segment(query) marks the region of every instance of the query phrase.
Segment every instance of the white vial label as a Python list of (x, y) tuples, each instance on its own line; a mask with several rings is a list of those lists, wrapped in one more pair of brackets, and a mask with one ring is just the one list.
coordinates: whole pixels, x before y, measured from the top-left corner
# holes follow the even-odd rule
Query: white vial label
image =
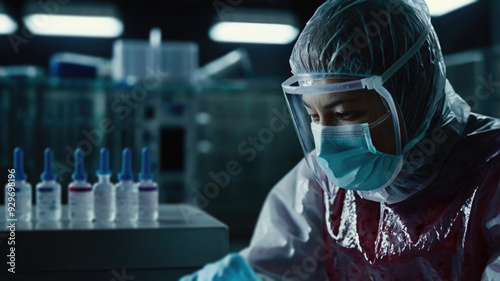
[(139, 187), (139, 218), (149, 220), (156, 220), (158, 216), (158, 187)]
[[(31, 220), (32, 204), (31, 205), (32, 194), (31, 189), (19, 188), (16, 187), (14, 197), (13, 195), (14, 200), (9, 202), (8, 198), (11, 197), (7, 189), (5, 194), (6, 198), (5, 202), (6, 212), (6, 219), (10, 219), (27, 220), (27, 221)], [(8, 207), (13, 207), (14, 211), (12, 212), (8, 211)], [(15, 216), (11, 216), (12, 213)]]
[(93, 218), (94, 199), (93, 197), (92, 188), (70, 188), (69, 193), (69, 198), (70, 218), (74, 220), (92, 220)]
[(96, 192), (94, 193), (95, 199), (95, 213), (96, 219), (113, 220), (114, 218), (114, 214), (115, 210), (114, 205), (115, 196), (114, 192), (110, 191), (106, 191), (102, 192)]
[(37, 219), (42, 219), (40, 220), (47, 219), (60, 219), (60, 194), (55, 187), (38, 187), (37, 190), (37, 202), (36, 200), (37, 208)]
[(116, 220), (137, 220), (138, 212), (138, 194), (135, 192), (117, 192), (117, 209)]

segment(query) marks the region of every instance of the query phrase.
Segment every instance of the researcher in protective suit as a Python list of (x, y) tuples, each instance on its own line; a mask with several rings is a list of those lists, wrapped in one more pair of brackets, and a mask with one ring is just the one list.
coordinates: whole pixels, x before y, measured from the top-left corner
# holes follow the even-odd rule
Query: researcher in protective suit
[[(292, 52), (290, 60), (293, 76), (282, 84), (291, 115), (306, 157), (272, 189), (263, 206), (250, 246), (238, 254), (232, 254), (181, 280), (500, 280), (500, 120), (469, 112), (471, 108), (455, 92), (446, 79), (445, 67), (438, 40), (431, 23), (425, 0), (330, 0), (319, 7), (302, 32)], [(460, 93), (465, 96), (473, 93)]]

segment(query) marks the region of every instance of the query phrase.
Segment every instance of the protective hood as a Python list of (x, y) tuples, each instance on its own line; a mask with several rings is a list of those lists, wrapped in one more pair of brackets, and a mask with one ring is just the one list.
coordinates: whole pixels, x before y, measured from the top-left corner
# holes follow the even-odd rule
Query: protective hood
[[(443, 160), (453, 146), (462, 136), (466, 121), (470, 113), (470, 107), (455, 92), (446, 79), (446, 71), (437, 36), (431, 24), (429, 12), (424, 0), (380, 0), (376, 1), (358, 0), (335, 0), (325, 2), (311, 18), (300, 35), (293, 49), (290, 59), (290, 65), (294, 75), (323, 75), (381, 76), (397, 65), (398, 60), (407, 54), (426, 30), (430, 28), (429, 34), (416, 53), (385, 81), (384, 86), (391, 94), (402, 116), (403, 121), (402, 129), (406, 139), (403, 167), (393, 183), (386, 187), (370, 191), (360, 191), (359, 195), (369, 200), (391, 203), (400, 202), (427, 186), (438, 172)], [(330, 181), (326, 180), (317, 167), (317, 162), (313, 159), (307, 163), (315, 173), (317, 179), (324, 189), (332, 188), (323, 185), (333, 185)]]

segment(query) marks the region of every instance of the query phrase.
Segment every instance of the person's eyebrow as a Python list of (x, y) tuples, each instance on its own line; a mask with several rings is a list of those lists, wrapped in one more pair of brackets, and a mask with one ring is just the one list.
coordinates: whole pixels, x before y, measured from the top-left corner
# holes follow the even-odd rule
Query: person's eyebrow
[[(329, 109), (338, 105), (342, 103), (349, 102), (355, 102), (360, 100), (358, 99), (340, 99), (331, 102), (323, 106), (323, 109)], [(306, 107), (311, 109), (312, 107), (303, 100), (302, 101), (303, 105)]]
[(352, 99), (341, 99), (333, 101), (323, 106), (323, 109), (329, 109), (338, 105), (342, 103), (353, 102), (359, 101), (359, 99), (354, 99), (350, 98)]

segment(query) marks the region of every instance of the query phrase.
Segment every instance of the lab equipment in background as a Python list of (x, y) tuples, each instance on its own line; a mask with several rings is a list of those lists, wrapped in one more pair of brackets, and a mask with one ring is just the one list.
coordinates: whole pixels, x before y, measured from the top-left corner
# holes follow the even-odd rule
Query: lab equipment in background
[(92, 221), (94, 216), (94, 196), (92, 187), (87, 181), (86, 183), (87, 176), (84, 170), (84, 155), (82, 150), (79, 147), (75, 152), (75, 170), (72, 176), (73, 182), (69, 184), (68, 191), (68, 200), (70, 220), (75, 220)]
[(151, 173), (150, 152), (148, 148), (143, 148), (142, 153), (142, 170), (139, 176), (140, 183), (139, 184), (139, 220), (156, 220), (158, 217), (158, 186), (153, 180), (153, 174)]
[[(181, 203), (189, 192), (186, 182), (193, 177), (193, 158), (187, 143), (195, 141), (193, 119), (193, 98), (200, 88), (194, 83), (195, 71), (198, 67), (198, 45), (192, 42), (161, 42), (161, 34), (157, 28), (151, 31), (151, 40), (138, 44), (145, 47), (134, 57), (134, 51), (124, 54), (122, 62), (131, 72), (138, 71), (141, 75), (125, 75), (111, 84), (105, 73), (93, 79), (80, 75), (76, 77), (64, 72), (65, 67), (97, 65), (91, 57), (65, 53), (52, 57), (59, 65), (54, 77), (48, 77), (38, 68), (30, 66), (0, 67), (0, 125), (0, 168), (8, 169), (12, 161), (11, 151), (17, 146), (24, 147), (26, 155), (33, 155), (25, 163), (26, 174), (30, 177), (38, 175), (43, 163), (43, 154), (38, 153), (48, 147), (59, 147), (63, 149), (54, 150), (54, 171), (62, 176), (59, 182), (62, 186), (68, 186), (71, 180), (68, 175), (73, 172), (72, 159), (77, 146), (86, 150), (86, 168), (92, 171), (99, 169), (99, 155), (97, 147), (109, 147), (111, 170), (119, 171), (121, 148), (130, 146), (138, 160), (141, 149), (147, 146), (151, 152), (151, 169), (159, 186), (159, 202)], [(126, 40), (120, 43), (124, 51), (135, 45)], [(66, 204), (68, 189), (62, 188), (62, 203)], [(92, 172), (87, 179), (94, 184), (97, 180)]]
[(109, 59), (81, 54), (72, 53), (68, 53), (57, 53), (51, 56), (49, 63), (50, 74), (52, 77), (67, 78), (90, 78), (109, 77), (111, 74), (111, 63)]
[[(84, 148), (86, 152), (85, 165), (88, 171), (96, 171), (99, 167), (99, 151), (98, 147), (105, 146), (106, 141), (112, 131), (113, 124), (105, 125), (110, 108), (107, 99), (109, 88), (104, 79), (74, 79), (66, 78), (62, 79), (52, 78), (46, 81), (44, 91), (40, 94), (41, 100), (37, 107), (41, 113), (40, 120), (40, 143), (45, 147), (56, 147), (61, 149), (54, 150), (54, 159), (59, 160), (54, 162), (54, 170), (59, 174), (63, 175), (60, 184), (64, 186), (69, 185), (70, 177), (65, 175), (71, 174), (73, 168), (72, 161), (73, 155), (78, 147)], [(63, 199), (67, 198), (67, 189), (63, 189)], [(94, 182), (94, 174), (89, 175), (89, 181)], [(39, 160), (35, 165), (41, 165)]]
[(94, 213), (96, 221), (112, 221), (115, 219), (116, 211), (116, 197), (115, 186), (110, 182), (111, 172), (109, 169), (109, 152), (106, 148), (102, 148), (100, 152), (100, 167), (96, 174), (98, 178), (98, 182), (93, 186), (94, 192)]
[[(253, 232), (254, 223), (257, 219), (262, 204), (272, 186), (303, 157), (290, 117), (278, 85), (282, 79), (261, 77), (248, 78), (235, 79), (205, 83), (202, 93), (195, 98), (195, 130), (196, 140), (185, 150), (195, 158), (192, 162), (195, 173), (188, 183), (190, 188), (186, 201), (198, 206), (230, 226), (231, 230), (231, 239), (248, 239), (248, 234)], [(277, 160), (280, 164), (276, 165)]]
[(61, 185), (56, 181), (57, 177), (53, 169), (53, 153), (51, 149), (47, 148), (44, 154), (45, 165), (44, 166), (44, 171), (41, 176), (41, 181), (36, 187), (36, 212), (38, 221), (53, 220), (60, 220), (61, 216)]
[[(119, 162), (120, 147), (131, 147), (135, 154), (134, 157), (140, 157), (137, 152), (144, 147), (149, 147), (151, 154), (151, 172), (157, 174), (156, 180), (160, 186), (159, 191), (159, 202), (177, 203), (184, 202), (188, 193), (187, 183), (193, 176), (194, 166), (192, 152), (187, 149), (189, 143), (195, 141), (193, 121), (193, 100), (199, 89), (199, 85), (194, 83), (198, 66), (198, 45), (193, 42), (183, 42), (161, 41), (161, 32), (157, 27), (150, 31), (150, 41), (130, 40), (119, 40), (114, 43), (112, 66), (114, 84), (107, 102), (114, 114), (110, 114), (114, 130), (105, 141), (110, 150), (112, 157), (113, 168), (120, 169), (115, 165)], [(117, 147), (116, 143), (122, 144)]]
[(455, 91), (471, 106), (471, 111), (482, 114), (496, 117), (500, 117), (500, 66), (500, 47), (494, 46), (445, 55), (444, 59), (446, 66), (446, 76)]
[(167, 81), (176, 82), (191, 82), (198, 67), (198, 46), (196, 42), (167, 41), (161, 42), (161, 31), (157, 28), (153, 28), (150, 33), (150, 38), (149, 42), (145, 40), (116, 40), (113, 46), (112, 72), (113, 80), (118, 83), (124, 83), (129, 85), (140, 84), (150, 87), (156, 84)]
[(38, 177), (40, 169), (43, 165), (43, 153), (38, 153), (49, 146), (39, 141), (44, 132), (41, 130), (42, 114), (39, 106), (44, 94), (44, 84), (45, 72), (43, 68), (30, 65), (0, 66), (0, 168), (4, 171), (12, 168), (12, 151), (17, 147), (23, 147), (23, 151), (26, 155), (30, 155), (24, 163), (24, 168), (27, 175), (31, 178)]
[[(5, 188), (5, 211), (6, 219), (16, 219), (19, 221), (30, 221), (32, 212), (32, 189), (31, 184), (26, 181), (27, 177), (24, 172), (23, 155), (23, 151), (19, 148), (14, 149), (14, 154), (15, 184), (13, 192), (8, 183)], [(14, 211), (9, 211), (9, 207), (14, 207)], [(9, 198), (14, 198), (10, 201)], [(9, 203), (15, 203), (10, 205)]]
[(207, 82), (211, 80), (215, 80), (232, 79), (252, 76), (254, 73), (253, 67), (248, 53), (245, 49), (239, 48), (219, 58), (208, 63), (202, 67), (197, 71), (197, 77), (200, 81)]
[(122, 172), (118, 176), (119, 182), (116, 186), (116, 205), (117, 211), (116, 216), (116, 220), (123, 221), (136, 221), (138, 218), (138, 185), (133, 182), (132, 161), (132, 151), (128, 148), (124, 148), (122, 156)]
[[(198, 85), (186, 83), (173, 83), (167, 82), (158, 84), (157, 87), (148, 88), (144, 85), (131, 86), (127, 85), (116, 86), (108, 97), (108, 103), (113, 113), (108, 115), (111, 120), (113, 131), (106, 135), (105, 145), (110, 149), (110, 161), (112, 169), (117, 171), (121, 169), (121, 156), (123, 147), (130, 147), (133, 152), (133, 159), (140, 159), (141, 148), (148, 147), (151, 154), (151, 171), (155, 176), (155, 180), (159, 186), (159, 202), (166, 203), (178, 203), (185, 202), (190, 190), (187, 182), (193, 178), (194, 162), (193, 156), (194, 152), (188, 148), (190, 143), (195, 141), (194, 108), (193, 104), (198, 92)], [(134, 170), (139, 170), (138, 160), (134, 162)]]

